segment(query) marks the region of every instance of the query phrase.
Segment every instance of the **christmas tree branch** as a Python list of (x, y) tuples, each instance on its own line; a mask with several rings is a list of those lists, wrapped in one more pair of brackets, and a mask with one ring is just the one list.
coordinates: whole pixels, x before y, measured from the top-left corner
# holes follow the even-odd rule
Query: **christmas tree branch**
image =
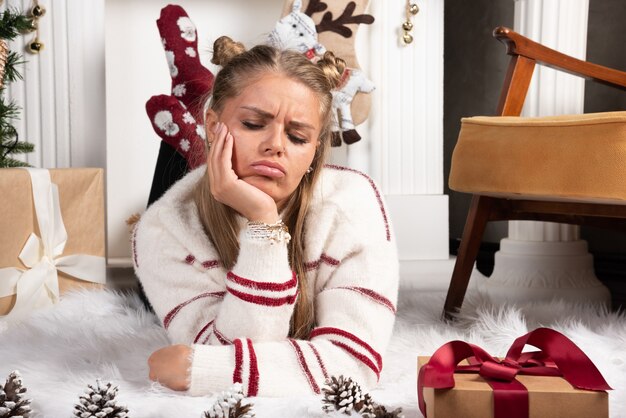
[(19, 11), (15, 9), (9, 8), (2, 13), (0, 19), (0, 39), (12, 40), (20, 34), (26, 32), (33, 31), (32, 20), (33, 19), (23, 14)]
[(22, 79), (22, 75), (17, 71), (16, 67), (25, 63), (21, 54), (13, 51), (9, 51), (5, 64), (5, 71), (4, 76), (2, 81), (2, 85), (6, 85), (6, 83), (10, 83)]

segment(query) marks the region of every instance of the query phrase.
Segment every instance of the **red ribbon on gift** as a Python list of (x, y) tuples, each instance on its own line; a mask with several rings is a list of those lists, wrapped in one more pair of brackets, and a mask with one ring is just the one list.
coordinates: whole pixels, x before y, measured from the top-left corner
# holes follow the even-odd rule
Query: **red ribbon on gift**
[[(518, 374), (541, 376), (561, 376), (575, 388), (595, 391), (612, 390), (591, 360), (572, 341), (562, 334), (554, 330), (546, 328), (539, 328), (516, 339), (503, 360), (498, 360), (476, 345), (456, 340), (445, 344), (436, 351), (427, 363), (420, 369), (418, 377), (418, 388), (419, 408), (426, 418), (426, 408), (423, 392), (424, 387), (439, 389), (451, 388), (455, 386), (453, 373), (464, 372), (479, 373), (494, 390), (494, 418), (528, 418), (529, 414), (528, 391), (522, 383), (515, 379)], [(528, 344), (540, 349), (540, 351), (522, 353), (523, 347)], [(470, 366), (457, 366), (459, 362), (467, 358)]]

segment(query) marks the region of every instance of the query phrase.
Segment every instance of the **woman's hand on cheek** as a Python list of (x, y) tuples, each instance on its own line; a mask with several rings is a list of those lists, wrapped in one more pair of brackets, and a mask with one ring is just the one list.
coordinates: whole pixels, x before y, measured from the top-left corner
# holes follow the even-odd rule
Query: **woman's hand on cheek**
[(190, 381), (189, 371), (191, 367), (191, 360), (192, 348), (186, 345), (172, 345), (160, 349), (151, 354), (148, 360), (150, 380), (156, 381), (169, 388), (178, 391), (184, 391), (189, 389)]
[(268, 194), (238, 178), (232, 166), (233, 147), (234, 141), (232, 135), (223, 123), (217, 123), (214, 138), (209, 151), (208, 162), (208, 169), (211, 192), (216, 200), (229, 206), (251, 221), (260, 221), (268, 223), (275, 223), (278, 219), (278, 213), (276, 203)]

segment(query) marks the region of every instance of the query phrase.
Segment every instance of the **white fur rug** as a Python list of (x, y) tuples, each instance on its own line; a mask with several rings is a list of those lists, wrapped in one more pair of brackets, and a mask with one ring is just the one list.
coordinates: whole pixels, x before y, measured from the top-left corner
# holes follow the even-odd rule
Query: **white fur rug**
[[(94, 383), (97, 377), (119, 385), (118, 402), (128, 407), (132, 418), (184, 417), (199, 418), (211, 402), (211, 398), (194, 398), (162, 388), (147, 379), (146, 359), (154, 350), (167, 344), (166, 334), (152, 315), (144, 311), (137, 297), (107, 291), (85, 292), (65, 296), (62, 302), (50, 310), (37, 313), (21, 324), (11, 324), (0, 318), (0, 376), (2, 380), (14, 369), (20, 370), (35, 412), (33, 417), (65, 418), (71, 415), (75, 401), (88, 383)], [(549, 326), (567, 335), (588, 354), (614, 389), (610, 395), (611, 417), (626, 417), (626, 316), (591, 308), (556, 302), (516, 308), (495, 308), (475, 295), (467, 299), (459, 321), (452, 325), (439, 321), (444, 295), (408, 289), (402, 290), (394, 336), (387, 353), (379, 387), (370, 393), (375, 400), (390, 407), (403, 406), (406, 418), (421, 416), (416, 406), (416, 355), (428, 355), (448, 340), (461, 339), (480, 345), (494, 355), (503, 355), (515, 338), (539, 326)], [(259, 398), (252, 400), (257, 417), (322, 417), (320, 397), (271, 399)]]

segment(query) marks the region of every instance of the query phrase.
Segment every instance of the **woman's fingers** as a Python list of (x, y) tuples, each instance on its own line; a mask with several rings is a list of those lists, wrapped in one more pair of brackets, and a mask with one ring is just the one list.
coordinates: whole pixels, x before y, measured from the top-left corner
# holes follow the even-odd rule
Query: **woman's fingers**
[(219, 121), (216, 125), (216, 131), (211, 145), (209, 159), (210, 180), (211, 190), (216, 190), (217, 187), (221, 182), (223, 178), (223, 167), (220, 166), (220, 161), (221, 151), (223, 147), (223, 139), (227, 130), (224, 124)]
[(234, 143), (232, 135), (229, 131), (225, 136), (224, 141), (223, 147), (222, 158), (223, 168), (226, 170), (232, 170), (233, 143)]

